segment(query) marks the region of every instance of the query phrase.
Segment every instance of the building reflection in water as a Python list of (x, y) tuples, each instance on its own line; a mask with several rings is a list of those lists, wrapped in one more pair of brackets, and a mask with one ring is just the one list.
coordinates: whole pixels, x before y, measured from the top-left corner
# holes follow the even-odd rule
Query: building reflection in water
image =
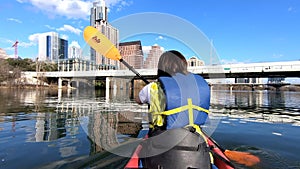
[(295, 125), (300, 125), (300, 106), (300, 102), (298, 98), (297, 94), (292, 94), (288, 92), (270, 91), (231, 91), (233, 92), (219, 90), (221, 91), (213, 91), (211, 97), (211, 110), (212, 114), (218, 116), (218, 115), (231, 117), (253, 121), (260, 122), (277, 123), (292, 123)]
[(66, 124), (67, 118), (66, 120), (67, 113), (37, 113), (36, 122), (36, 126), (35, 124), (36, 129), (35, 140), (36, 142), (47, 141), (51, 141), (59, 139), (57, 138), (65, 137), (66, 135)]
[[(130, 100), (130, 91), (126, 89), (116, 88), (116, 86), (122, 86), (115, 84), (124, 84), (123, 86), (128, 87), (130, 82), (124, 80), (115, 82), (112, 80), (112, 85), (114, 86), (110, 92), (109, 98), (105, 97), (98, 91), (93, 90), (92, 93), (85, 91), (81, 93), (76, 90), (72, 93), (67, 90), (67, 99), (63, 93), (58, 94), (58, 101), (55, 112), (51, 113), (37, 113), (36, 122), (35, 127), (36, 125), (35, 140), (36, 142), (47, 141), (52, 141), (68, 135), (77, 136), (79, 127), (82, 128), (86, 132), (88, 140), (90, 140), (90, 153), (93, 154), (104, 150), (108, 150), (118, 146), (127, 139), (136, 137), (141, 127), (141, 122), (143, 118), (143, 112), (147, 112), (147, 108), (144, 106), (139, 107), (138, 105)], [(85, 97), (81, 98), (80, 94), (92, 96), (96, 98), (87, 98)], [(77, 151), (67, 146), (67, 150)], [(100, 100), (95, 96), (100, 95)], [(61, 90), (57, 92), (62, 92)]]

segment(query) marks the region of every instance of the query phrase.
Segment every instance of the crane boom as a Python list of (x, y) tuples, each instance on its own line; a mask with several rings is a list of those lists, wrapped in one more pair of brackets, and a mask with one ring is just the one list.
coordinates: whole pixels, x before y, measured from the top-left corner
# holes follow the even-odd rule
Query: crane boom
[(18, 57), (18, 42), (19, 44), (18, 40), (16, 40), (12, 47), (16, 48), (15, 49), (15, 59), (19, 58)]

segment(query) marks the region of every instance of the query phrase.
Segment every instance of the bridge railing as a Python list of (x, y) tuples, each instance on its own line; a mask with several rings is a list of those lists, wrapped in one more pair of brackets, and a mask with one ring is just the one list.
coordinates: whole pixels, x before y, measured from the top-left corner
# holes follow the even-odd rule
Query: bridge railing
[[(300, 61), (293, 61), (289, 62), (273, 62), (259, 63), (237, 64), (213, 65), (202, 66), (194, 67), (188, 67), (188, 70), (194, 73), (201, 74), (230, 74), (228, 73), (235, 74), (247, 73), (270, 72), (274, 72), (274, 74), (278, 73), (287, 72), (295, 72), (294, 74), (300, 73)], [(30, 77), (36, 77), (37, 75), (47, 77), (64, 77), (68, 78), (77, 77), (114, 77), (131, 76), (135, 76), (135, 74), (127, 69), (125, 70), (106, 70), (84, 71), (75, 71), (53, 72), (23, 72), (24, 75)], [(144, 76), (154, 76), (158, 73), (156, 69), (137, 69), (137, 72)]]

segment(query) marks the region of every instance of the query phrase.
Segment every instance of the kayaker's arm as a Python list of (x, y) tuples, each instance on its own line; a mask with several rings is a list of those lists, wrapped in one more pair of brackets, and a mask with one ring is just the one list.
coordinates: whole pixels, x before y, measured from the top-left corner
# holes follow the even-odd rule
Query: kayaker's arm
[(135, 101), (139, 104), (146, 104), (144, 103), (149, 104), (150, 102), (150, 87), (151, 83), (147, 85), (142, 88), (139, 93), (135, 100), (137, 100)]

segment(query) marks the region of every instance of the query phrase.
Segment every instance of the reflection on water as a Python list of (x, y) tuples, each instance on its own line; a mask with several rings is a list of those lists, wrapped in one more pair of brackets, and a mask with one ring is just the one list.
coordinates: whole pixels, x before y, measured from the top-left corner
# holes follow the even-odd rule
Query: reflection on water
[[(129, 144), (138, 141), (136, 137), (141, 126), (141, 122), (147, 120), (147, 107), (138, 105), (130, 98), (130, 92), (126, 90), (113, 90), (109, 98), (104, 90), (70, 90), (66, 91), (48, 90), (28, 90), (0, 89), (0, 160), (0, 165), (6, 168), (18, 168), (22, 166), (26, 168), (38, 168), (42, 167), (57, 168), (64, 167), (69, 164), (78, 168), (89, 166), (99, 167), (106, 165), (120, 168), (126, 161), (125, 157), (131, 153), (135, 144)], [(288, 165), (300, 166), (296, 161), (300, 161), (298, 154), (299, 148), (288, 148), (292, 145), (296, 145), (300, 139), (294, 131), (299, 131), (300, 113), (300, 93), (294, 92), (242, 91), (212, 91), (211, 106), (211, 120), (217, 120), (216, 127), (213, 131), (213, 137), (224, 146), (235, 149), (242, 148), (255, 153), (263, 158), (266, 153), (265, 147), (274, 153), (278, 153), (279, 157), (287, 161)], [(262, 162), (263, 168), (277, 168), (272, 164)], [(120, 151), (121, 144), (127, 149), (116, 155), (109, 153)], [(291, 144), (285, 144), (280, 141), (289, 140)], [(267, 143), (270, 138), (275, 145)]]
[(290, 123), (294, 125), (300, 126), (300, 92), (285, 92), (263, 91), (254, 91), (256, 92), (248, 91), (229, 92), (227, 91), (217, 91), (212, 93), (211, 108), (215, 114), (220, 114), (233, 117), (244, 118), (258, 122), (259, 121), (271, 123), (278, 122), (286, 123)]

